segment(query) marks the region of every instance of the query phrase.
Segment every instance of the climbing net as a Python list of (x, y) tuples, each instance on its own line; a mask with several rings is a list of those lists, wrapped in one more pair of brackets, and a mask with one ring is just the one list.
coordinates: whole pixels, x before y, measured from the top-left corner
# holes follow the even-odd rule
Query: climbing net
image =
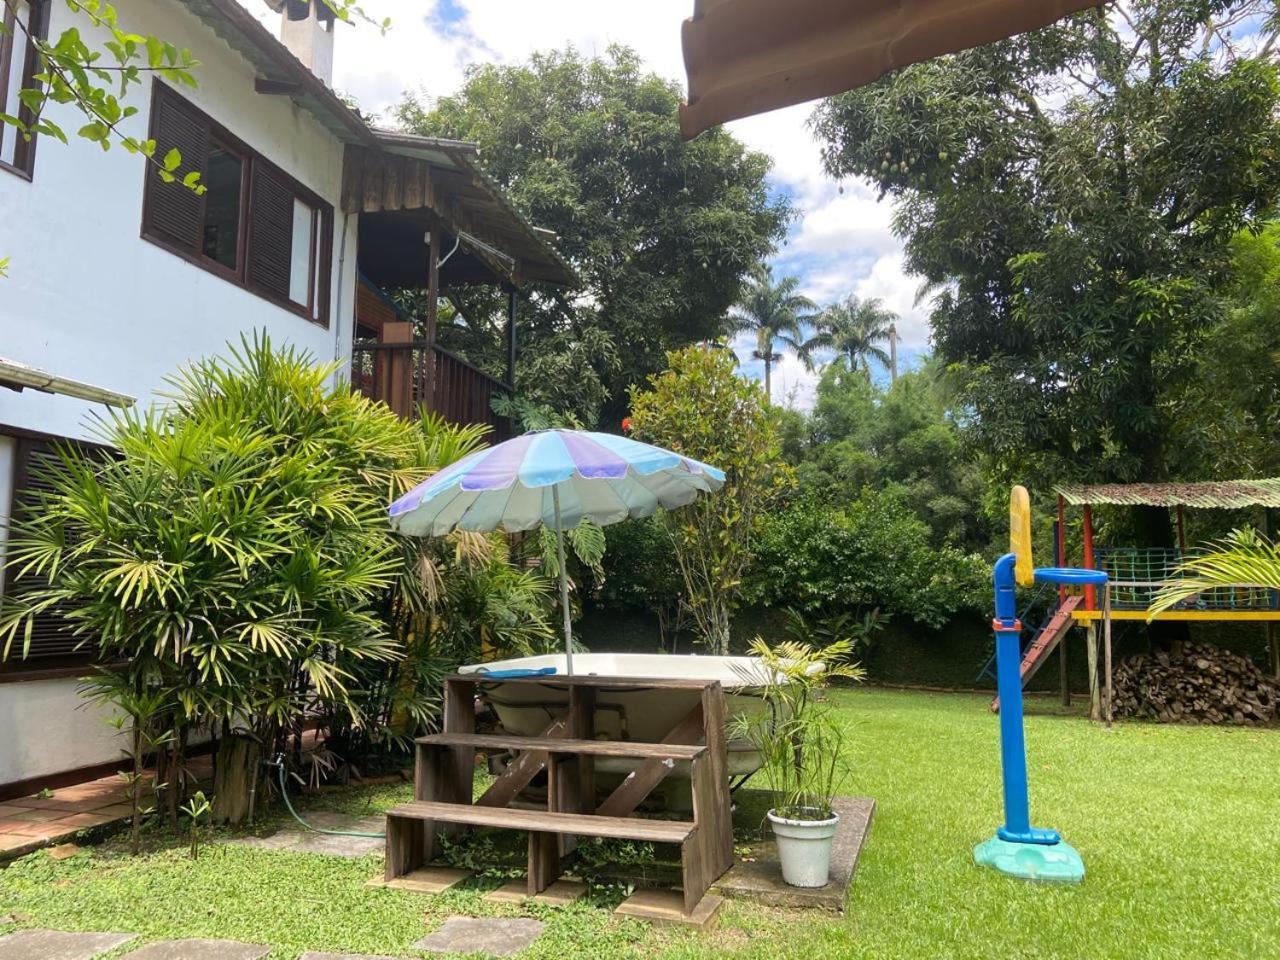
[[(1099, 547), (1096, 551), (1097, 565), (1110, 575), (1112, 606), (1117, 609), (1147, 609), (1161, 587), (1167, 582), (1178, 578), (1177, 570), (1184, 561), (1201, 553), (1192, 548), (1184, 552), (1175, 548), (1143, 547)], [(1276, 591), (1258, 587), (1240, 586), (1214, 587), (1197, 595), (1178, 605), (1176, 609), (1237, 611), (1275, 609), (1277, 605)]]

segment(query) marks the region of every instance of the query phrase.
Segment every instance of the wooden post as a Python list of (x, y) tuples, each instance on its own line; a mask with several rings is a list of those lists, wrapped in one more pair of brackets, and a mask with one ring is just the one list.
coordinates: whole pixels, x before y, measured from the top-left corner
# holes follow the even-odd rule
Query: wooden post
[(1068, 630), (1059, 642), (1060, 697), (1062, 706), (1071, 707), (1071, 695), (1068, 675), (1067, 638), (1070, 631)]
[(1275, 621), (1269, 621), (1266, 625), (1268, 647), (1269, 651), (1270, 667), (1273, 676), (1280, 681), (1280, 645), (1278, 645), (1278, 636)]
[(506, 383), (513, 398), (515, 391), (515, 384), (517, 353), (517, 323), (519, 296), (518, 290), (512, 286), (508, 295)]
[[(385, 394), (381, 397), (397, 415), (407, 418), (412, 417), (412, 386), (413, 382), (412, 347), (405, 346), (399, 349), (390, 349), (378, 352), (386, 354), (383, 368), (386, 372)], [(384, 323), (380, 336), (380, 342), (388, 344), (410, 344), (413, 339), (413, 328), (411, 323), (406, 322)]]
[(1178, 544), (1180, 552), (1185, 556), (1186, 550), (1185, 521), (1184, 506), (1180, 504), (1176, 506), (1176, 520)]
[(1112, 634), (1110, 584), (1109, 582), (1103, 586), (1104, 636), (1105, 706), (1105, 718), (1107, 729), (1111, 728), (1113, 717), (1112, 674)]
[(1101, 696), (1099, 685), (1098, 660), (1098, 638), (1097, 621), (1089, 620), (1086, 629), (1086, 636), (1090, 699), (1089, 718), (1094, 721), (1100, 721), (1102, 717)]
[(433, 219), (430, 227), (428, 244), (425, 337), (427, 344), (423, 370), (422, 399), (429, 409), (436, 410), (435, 395), (436, 366), (435, 347), (437, 336), (439, 299), (439, 261), (442, 244), (442, 231), (437, 221)]
[[(1084, 528), (1083, 533), (1083, 566), (1088, 569), (1096, 569), (1094, 557), (1094, 536), (1091, 506), (1086, 504), (1083, 509)], [(1096, 588), (1092, 585), (1086, 585), (1085, 590), (1086, 601), (1085, 606), (1087, 610), (1096, 610)]]

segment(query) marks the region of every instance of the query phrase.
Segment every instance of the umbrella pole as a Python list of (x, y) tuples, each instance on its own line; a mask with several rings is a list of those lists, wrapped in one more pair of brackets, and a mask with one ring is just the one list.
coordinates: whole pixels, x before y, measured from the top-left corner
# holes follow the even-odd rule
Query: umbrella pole
[(567, 675), (573, 675), (572, 631), (564, 547), (564, 537), (561, 520), (560, 505), (557, 487), (553, 486), (552, 490), (557, 542), (559, 581), (563, 614)]

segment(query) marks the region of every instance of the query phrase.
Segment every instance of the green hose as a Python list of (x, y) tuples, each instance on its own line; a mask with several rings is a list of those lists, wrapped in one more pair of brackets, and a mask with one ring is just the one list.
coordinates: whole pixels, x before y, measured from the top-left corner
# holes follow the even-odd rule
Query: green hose
[(293, 806), (287, 794), (285, 769), (282, 756), (274, 761), (262, 761), (269, 766), (275, 766), (278, 771), (281, 796), (289, 812), (297, 822), (303, 826), (306, 830), (328, 835), (380, 839), (385, 838), (386, 833), (376, 833), (352, 831), (331, 830), (314, 827), (301, 818)]

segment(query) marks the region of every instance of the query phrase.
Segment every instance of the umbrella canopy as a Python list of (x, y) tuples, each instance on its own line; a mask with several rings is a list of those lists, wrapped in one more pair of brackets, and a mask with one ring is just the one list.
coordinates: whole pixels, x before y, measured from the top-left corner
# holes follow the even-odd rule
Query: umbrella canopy
[(556, 502), (558, 497), (561, 529), (575, 527), (585, 518), (603, 526), (631, 517), (650, 516), (658, 507), (673, 508), (689, 504), (701, 493), (719, 491), (726, 477), (719, 469), (668, 450), (615, 435), (574, 430), (549, 430), (529, 433), (475, 453), (442, 470), (394, 502), (389, 510), (393, 528), (408, 535), (443, 535), (454, 530), (485, 531), (500, 529), (512, 532), (556, 526)]
[(544, 524), (556, 531), (560, 594), (563, 611), (567, 671), (572, 674), (572, 634), (562, 532), (588, 519), (601, 525), (653, 514), (658, 507), (673, 508), (690, 504), (699, 494), (721, 489), (726, 475), (716, 468), (665, 449), (610, 434), (567, 430), (549, 430), (529, 433), (475, 453), (440, 471), (390, 505), (392, 528), (409, 535), (442, 535), (454, 531), (529, 530)]
[(999, 40), (1043, 26), (1072, 13), (1099, 5), (1099, 0), (787, 0), (695, 0), (693, 17), (683, 23), (683, 48), (688, 80), (688, 101), (679, 108), (682, 132), (687, 139), (716, 124), (856, 88), (902, 66)]

